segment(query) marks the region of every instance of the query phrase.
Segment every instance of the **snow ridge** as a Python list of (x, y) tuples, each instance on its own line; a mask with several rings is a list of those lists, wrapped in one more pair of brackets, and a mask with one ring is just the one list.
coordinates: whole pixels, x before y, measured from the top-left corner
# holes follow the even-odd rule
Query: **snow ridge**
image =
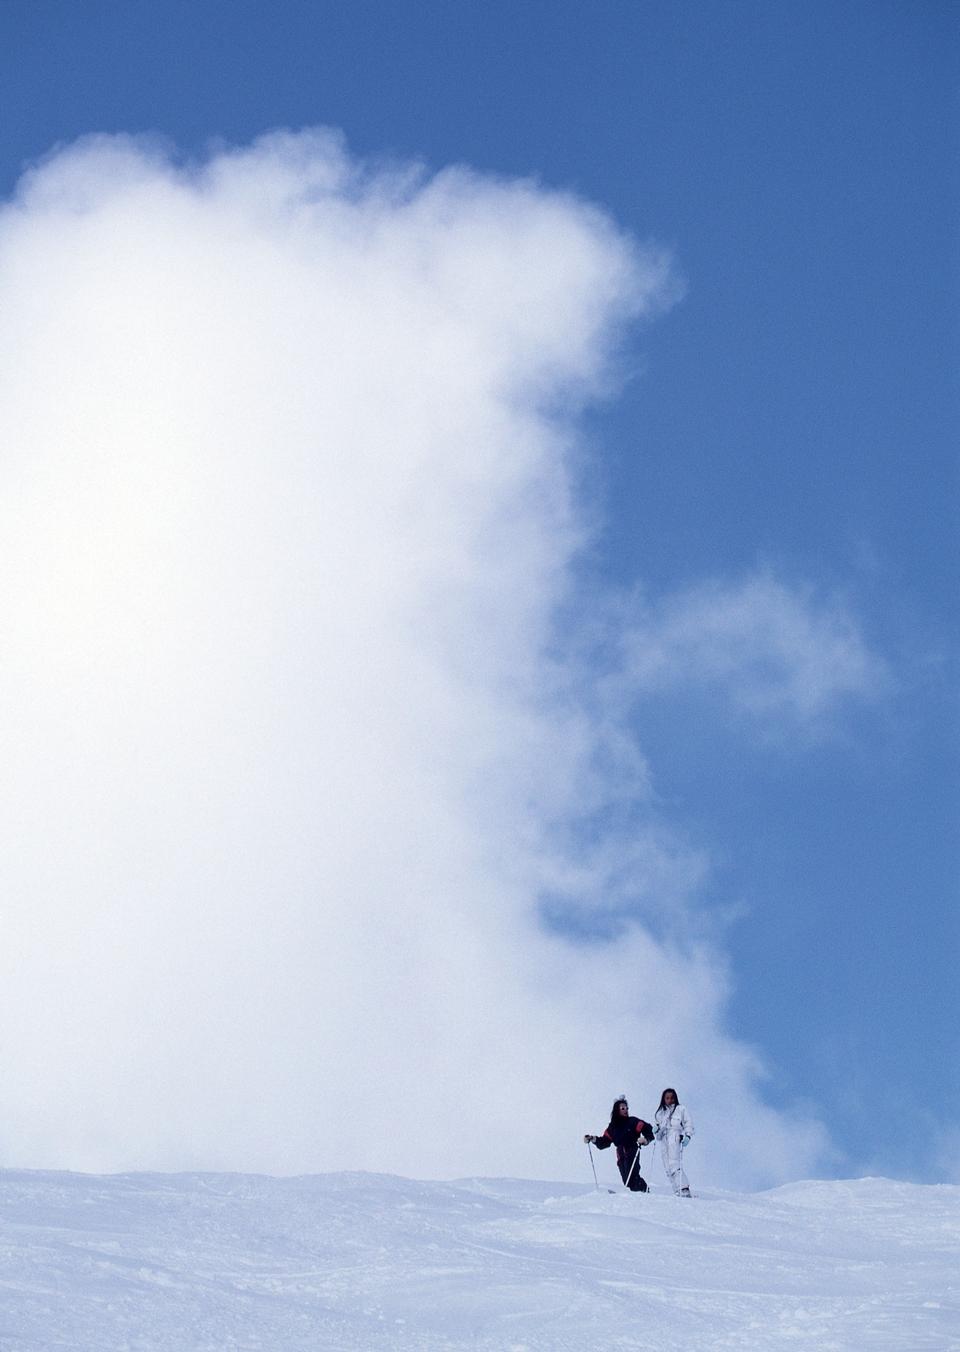
[(393, 1349), (426, 1352), (464, 1348), (506, 1352), (585, 1352), (682, 1346), (686, 1351), (804, 1349), (838, 1352), (954, 1352), (960, 1351), (960, 1188), (870, 1180), (797, 1183), (755, 1195), (708, 1191), (689, 1203), (656, 1189), (648, 1196), (588, 1191), (583, 1185), (482, 1179), (439, 1184), (366, 1173), (285, 1178), (232, 1174), (84, 1174), (10, 1171), (0, 1174), (0, 1250), (2, 1254), (0, 1345), (4, 1352), (81, 1349), (85, 1352), (193, 1352)]

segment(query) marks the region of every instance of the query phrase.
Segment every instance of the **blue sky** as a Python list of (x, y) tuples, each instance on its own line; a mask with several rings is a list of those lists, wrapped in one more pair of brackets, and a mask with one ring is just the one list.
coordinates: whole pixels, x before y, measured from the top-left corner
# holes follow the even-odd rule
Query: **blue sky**
[[(722, 921), (732, 977), (729, 1030), (760, 1049), (773, 1071), (765, 1092), (776, 1107), (808, 1102), (825, 1115), (839, 1147), (838, 1172), (868, 1168), (932, 1181), (945, 1175), (960, 1123), (956, 1052), (958, 921), (957, 514), (957, 98), (960, 22), (950, 3), (539, 3), (192, 3), (6, 1), (0, 12), (0, 179), (8, 195), (25, 165), (88, 131), (161, 133), (192, 154), (218, 139), (242, 145), (271, 127), (338, 126), (353, 153), (532, 178), (597, 202), (627, 232), (672, 251), (684, 298), (631, 342), (627, 388), (585, 418), (594, 456), (580, 486), (604, 524), (582, 568), (582, 588), (640, 588), (653, 612), (704, 581), (769, 576), (821, 607), (843, 605), (883, 676), (869, 698), (839, 701), (823, 719), (739, 716), (727, 696), (682, 683), (638, 694), (633, 715), (665, 820), (714, 860), (703, 889), (706, 914)], [(896, 1121), (918, 1104), (930, 1145), (908, 1146)]]

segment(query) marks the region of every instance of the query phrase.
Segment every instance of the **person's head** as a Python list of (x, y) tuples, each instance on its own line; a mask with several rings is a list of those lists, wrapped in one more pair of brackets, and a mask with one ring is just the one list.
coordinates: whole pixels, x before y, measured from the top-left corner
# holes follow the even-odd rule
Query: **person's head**
[(611, 1111), (611, 1122), (615, 1121), (620, 1117), (628, 1115), (629, 1111), (627, 1099), (624, 1095), (620, 1095), (614, 1102)]
[(666, 1088), (662, 1093), (658, 1111), (678, 1105), (678, 1098), (676, 1090), (672, 1088)]

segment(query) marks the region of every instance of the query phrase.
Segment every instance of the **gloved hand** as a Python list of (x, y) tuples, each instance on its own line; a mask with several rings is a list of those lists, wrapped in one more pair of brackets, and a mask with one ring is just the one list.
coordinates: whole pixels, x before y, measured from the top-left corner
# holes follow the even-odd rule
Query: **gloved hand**
[(691, 1138), (688, 1134), (681, 1137), (681, 1148), (685, 1148), (690, 1142)]
[(596, 1138), (594, 1135), (586, 1134), (584, 1138), (585, 1143), (591, 1144), (595, 1142)]

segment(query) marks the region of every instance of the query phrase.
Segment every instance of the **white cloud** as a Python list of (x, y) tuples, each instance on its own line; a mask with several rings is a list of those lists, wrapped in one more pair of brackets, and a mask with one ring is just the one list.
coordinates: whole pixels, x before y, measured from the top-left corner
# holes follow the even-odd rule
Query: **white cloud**
[(820, 731), (846, 700), (877, 698), (889, 680), (884, 664), (869, 650), (853, 614), (840, 598), (820, 598), (808, 588), (792, 586), (763, 571), (734, 581), (715, 579), (648, 605), (640, 601), (623, 624), (623, 679), (636, 695), (696, 687), (712, 689), (765, 728)]
[[(534, 186), (451, 171), (431, 179), (403, 166), (377, 175), (350, 159), (335, 136), (278, 135), (186, 168), (128, 138), (97, 138), (61, 152), (30, 175), (0, 221), (0, 330), (5, 370), (0, 415), (0, 728), (3, 814), (0, 1146), (7, 1164), (105, 1169), (202, 1166), (283, 1171), (354, 1167), (420, 1174), (585, 1172), (581, 1132), (600, 1128), (612, 1093), (626, 1087), (648, 1113), (664, 1083), (678, 1083), (701, 1117), (701, 1166), (729, 1182), (775, 1181), (811, 1167), (820, 1132), (761, 1106), (757, 1058), (722, 1031), (726, 980), (717, 954), (658, 941), (634, 925), (614, 944), (575, 945), (541, 928), (537, 903), (549, 891), (585, 899), (641, 883), (668, 906), (686, 904), (701, 864), (637, 821), (647, 770), (620, 723), (577, 698), (584, 672), (557, 648), (556, 622), (585, 530), (571, 485), (572, 413), (604, 387), (620, 326), (661, 306), (672, 287), (666, 260), (637, 250), (594, 208)], [(574, 859), (570, 843), (587, 815), (608, 819), (608, 833)], [(727, 1143), (749, 1122), (751, 1157), (733, 1157)]]

